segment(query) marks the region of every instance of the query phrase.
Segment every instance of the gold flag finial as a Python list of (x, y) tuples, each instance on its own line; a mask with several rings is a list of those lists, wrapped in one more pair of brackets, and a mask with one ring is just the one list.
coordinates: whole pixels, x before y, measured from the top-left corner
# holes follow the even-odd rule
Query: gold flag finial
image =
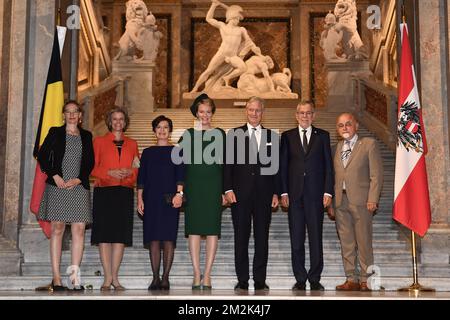
[(58, 0), (58, 4), (57, 13), (56, 22), (57, 26), (60, 26), (61, 24), (61, 0)]
[(406, 23), (406, 11), (405, 6), (403, 3), (401, 6), (402, 22), (405, 23)]

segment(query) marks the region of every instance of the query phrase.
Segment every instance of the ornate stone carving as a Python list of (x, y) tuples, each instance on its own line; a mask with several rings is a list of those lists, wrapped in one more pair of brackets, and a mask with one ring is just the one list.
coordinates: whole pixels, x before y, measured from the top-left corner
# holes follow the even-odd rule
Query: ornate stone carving
[[(209, 63), (205, 71), (200, 75), (191, 92), (182, 96), (186, 98), (194, 97), (202, 85), (204, 85), (203, 92), (207, 92), (212, 98), (242, 98), (257, 95), (267, 98), (298, 98), (297, 94), (290, 92), (291, 71), (285, 67), (282, 73), (277, 73), (270, 75), (269, 70), (275, 67), (272, 58), (267, 55), (263, 55), (260, 49), (253, 41), (245, 28), (238, 25), (243, 18), (243, 9), (236, 5), (226, 5), (217, 0), (213, 0), (206, 16), (206, 21), (220, 31), (222, 41), (220, 47)], [(213, 18), (217, 6), (226, 9), (226, 22), (219, 21)], [(238, 79), (237, 88), (231, 86), (233, 79)], [(247, 54), (254, 54), (247, 59)]]
[[(369, 58), (357, 29), (357, 17), (356, 0), (338, 0), (334, 9), (334, 14), (330, 13), (325, 18), (325, 29), (321, 36), (321, 47), (323, 48), (325, 57), (328, 60), (340, 61), (351, 60), (363, 60)], [(340, 57), (335, 52), (339, 49), (343, 49), (343, 53)]]
[(341, 49), (341, 43), (343, 36), (343, 32), (339, 26), (337, 22), (336, 17), (333, 13), (329, 12), (325, 18), (325, 22), (324, 26), (325, 30), (321, 34), (320, 45), (323, 50), (324, 56), (326, 60), (331, 60), (344, 61), (345, 59), (337, 55), (337, 50)]
[[(126, 18), (127, 20), (124, 34), (122, 36), (119, 41), (119, 51), (113, 60), (128, 61), (144, 61), (152, 63), (155, 59), (157, 54), (160, 40), (162, 36), (161, 32), (157, 31), (156, 20), (152, 13), (149, 13), (145, 3), (141, 0), (129, 0), (126, 4)], [(143, 55), (142, 58), (138, 59), (135, 54), (136, 49), (143, 51)]]

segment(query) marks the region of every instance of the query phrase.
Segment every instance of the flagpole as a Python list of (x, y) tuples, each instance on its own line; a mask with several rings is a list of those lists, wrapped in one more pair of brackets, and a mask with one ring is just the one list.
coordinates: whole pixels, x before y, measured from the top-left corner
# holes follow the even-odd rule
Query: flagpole
[(417, 253), (416, 248), (416, 238), (415, 234), (412, 230), (411, 233), (411, 249), (412, 253), (413, 273), (413, 284), (408, 287), (399, 288), (398, 291), (401, 292), (406, 292), (413, 293), (417, 296), (420, 292), (435, 292), (435, 289), (422, 286), (419, 282), (418, 279)]
[(61, 0), (58, 0), (57, 16), (56, 19), (56, 25), (59, 26), (61, 25)]
[[(420, 292), (434, 292), (436, 289), (425, 287), (419, 284), (418, 275), (417, 253), (416, 246), (416, 237), (415, 233), (411, 228), (411, 251), (412, 255), (413, 273), (413, 281), (412, 285), (398, 289), (399, 292), (408, 292), (417, 296), (418, 296)], [(405, 6), (403, 1), (401, 6), (402, 22), (404, 24), (406, 24), (406, 13)]]
[[(71, 30), (72, 32), (71, 38), (70, 61), (70, 74), (69, 95), (69, 99), (73, 100), (77, 100), (78, 96), (78, 66), (79, 60), (78, 62), (79, 48), (79, 30), (75, 28)], [(80, 7), (80, 0), (72, 0), (72, 5)]]

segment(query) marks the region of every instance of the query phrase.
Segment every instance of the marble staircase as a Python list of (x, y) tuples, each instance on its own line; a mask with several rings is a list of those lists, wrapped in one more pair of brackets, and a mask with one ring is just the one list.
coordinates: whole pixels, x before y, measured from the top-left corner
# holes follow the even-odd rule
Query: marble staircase
[[(391, 218), (394, 172), (394, 153), (379, 141), (385, 170), (384, 183), (379, 211), (374, 219), (374, 248), (376, 271), (381, 278), (381, 285), (388, 290), (394, 290), (402, 286), (409, 285), (412, 281), (412, 268), (408, 240), (401, 229)], [(279, 209), (273, 213), (270, 231), (268, 274), (267, 282), (272, 289), (289, 289), (295, 283), (291, 268), (290, 245), (287, 217), (287, 213)], [(120, 273), (123, 285), (130, 289), (146, 289), (151, 279), (151, 270), (147, 249), (142, 246), (142, 222), (136, 213), (134, 224), (133, 247), (126, 249)], [(173, 141), (176, 142), (185, 129), (193, 126), (193, 118), (188, 109), (166, 109), (147, 114), (139, 113), (132, 114), (130, 127), (127, 134), (139, 142), (140, 151), (156, 142), (151, 129), (151, 120), (162, 113), (171, 118), (174, 124)], [(230, 208), (223, 211), (222, 234), (213, 271), (213, 286), (217, 289), (232, 289), (235, 283), (233, 245), (233, 233)], [(0, 278), (0, 290), (30, 290), (50, 282), (51, 274), (48, 253), (43, 253), (32, 260), (21, 263), (21, 277)], [(334, 222), (325, 217), (324, 224), (324, 268), (322, 282), (327, 290), (333, 290), (336, 285), (344, 280), (339, 241), (337, 236)], [(186, 240), (184, 236), (184, 216), (181, 212), (176, 254), (171, 274), (172, 289), (189, 289), (192, 281), (192, 269)], [(94, 289), (98, 289), (103, 279), (99, 276), (102, 270), (97, 247), (90, 246), (90, 229), (86, 234), (86, 247), (81, 272), (84, 282), (93, 285)], [(450, 265), (430, 266), (420, 264), (419, 269), (422, 284), (431, 286), (441, 291), (450, 290)], [(293, 109), (283, 108), (269, 109), (265, 113), (263, 125), (268, 128), (276, 129), (282, 132), (296, 125)], [(245, 122), (245, 110), (237, 108), (232, 109), (218, 108), (214, 118), (214, 125), (226, 129), (239, 126)], [(335, 120), (337, 113), (328, 111), (317, 111), (315, 125), (330, 132), (332, 144), (336, 143)], [(70, 265), (70, 251), (64, 251), (61, 268), (62, 272)], [(359, 132), (361, 136), (373, 136), (368, 130), (362, 127)], [(251, 239), (250, 254), (254, 253)]]

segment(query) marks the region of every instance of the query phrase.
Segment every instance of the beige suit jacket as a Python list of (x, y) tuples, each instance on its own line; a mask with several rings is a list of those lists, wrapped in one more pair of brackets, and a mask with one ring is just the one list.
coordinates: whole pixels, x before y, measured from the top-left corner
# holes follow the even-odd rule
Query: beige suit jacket
[(343, 182), (345, 181), (347, 196), (350, 204), (361, 206), (366, 206), (367, 202), (371, 202), (378, 203), (381, 191), (383, 179), (383, 167), (379, 149), (374, 138), (367, 137), (359, 137), (353, 148), (345, 169), (341, 159), (341, 153), (344, 141), (341, 141), (337, 144), (334, 156), (335, 182), (335, 206), (339, 207), (341, 203), (342, 199)]

